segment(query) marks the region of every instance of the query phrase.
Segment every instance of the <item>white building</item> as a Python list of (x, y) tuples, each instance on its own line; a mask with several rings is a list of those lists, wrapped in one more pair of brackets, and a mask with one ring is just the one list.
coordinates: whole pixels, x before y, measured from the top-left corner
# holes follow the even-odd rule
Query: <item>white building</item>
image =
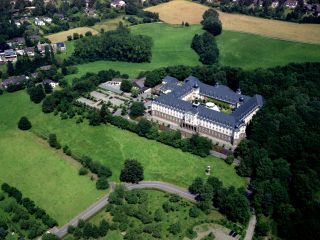
[(113, 0), (115, 1), (111, 2), (110, 6), (113, 8), (121, 8), (125, 6), (127, 4), (122, 0)]
[[(256, 113), (263, 106), (263, 98), (259, 94), (252, 97), (242, 95), (240, 91), (235, 92), (226, 86), (218, 84), (214, 86), (207, 85), (201, 82), (196, 78), (192, 76), (188, 77), (181, 85), (177, 79), (167, 76), (163, 82), (164, 84), (161, 92), (167, 92), (161, 95), (153, 101), (151, 106), (152, 114), (152, 119), (157, 122), (165, 124), (180, 130), (183, 136), (188, 137), (196, 133), (231, 147), (236, 146), (245, 136), (246, 127)], [(216, 101), (228, 105), (233, 111), (229, 114), (222, 112), (216, 104), (200, 104), (208, 101)]]
[(44, 21), (38, 18), (35, 18), (35, 22), (34, 20), (35, 25), (40, 26), (45, 26), (46, 25)]

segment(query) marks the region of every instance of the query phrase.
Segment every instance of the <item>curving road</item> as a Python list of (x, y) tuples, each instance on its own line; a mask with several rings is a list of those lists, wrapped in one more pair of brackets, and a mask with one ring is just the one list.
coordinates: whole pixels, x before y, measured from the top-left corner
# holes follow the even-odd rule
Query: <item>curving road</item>
[[(128, 190), (139, 189), (155, 189), (163, 191), (170, 193), (175, 194), (189, 201), (196, 202), (195, 195), (191, 194), (187, 189), (183, 188), (167, 183), (156, 181), (143, 181), (138, 184), (125, 184)], [(69, 222), (60, 228), (55, 227), (49, 231), (54, 234), (60, 238), (64, 237), (67, 233), (68, 226), (77, 226), (79, 220), (81, 219), (86, 220), (93, 216), (106, 206), (108, 200), (109, 194), (107, 194), (94, 204), (74, 218)], [(248, 228), (246, 232), (245, 240), (252, 240), (256, 223), (256, 217), (254, 213), (253, 214), (248, 225)], [(116, 185), (115, 183), (111, 183), (111, 187), (113, 190)]]
[[(138, 184), (126, 184), (127, 190), (140, 189), (156, 189), (175, 194), (189, 201), (196, 202), (195, 195), (189, 193), (187, 189), (181, 188), (167, 183), (156, 181), (143, 181)], [(79, 219), (87, 220), (98, 212), (105, 207), (108, 202), (109, 193), (103, 197), (97, 202), (84, 211), (74, 218), (69, 222), (60, 228), (55, 227), (49, 231), (54, 234), (60, 238), (64, 237), (67, 233), (68, 226), (77, 226)], [(115, 187), (115, 183), (111, 183), (111, 188)]]

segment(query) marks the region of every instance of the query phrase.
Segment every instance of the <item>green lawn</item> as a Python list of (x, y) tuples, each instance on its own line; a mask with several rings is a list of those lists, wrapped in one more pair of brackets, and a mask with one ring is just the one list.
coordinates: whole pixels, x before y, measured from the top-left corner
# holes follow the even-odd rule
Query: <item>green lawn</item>
[[(228, 31), (223, 31), (222, 35), (217, 37), (217, 41), (220, 51), (220, 64), (238, 67), (250, 70), (260, 67), (262, 68), (273, 67), (279, 65), (284, 65), (291, 62), (320, 61), (320, 45), (316, 45), (292, 42), (265, 37), (252, 34)], [(191, 66), (200, 65), (197, 54), (190, 47), (194, 34), (202, 32), (200, 25), (193, 25), (189, 27), (174, 26), (163, 23), (147, 24), (137, 25), (130, 28), (133, 34), (144, 34), (152, 37), (154, 41), (153, 54), (151, 63), (133, 63), (110, 61), (100, 61), (78, 65), (79, 71), (76, 75), (67, 76), (68, 80), (81, 76), (87, 72), (96, 72), (107, 69), (114, 69), (127, 74), (134, 79), (141, 71), (145, 71), (167, 66), (178, 65), (187, 65)]]
[[(161, 239), (182, 239), (185, 234), (186, 230), (201, 221), (205, 221), (207, 222), (214, 221), (218, 221), (226, 218), (215, 210), (210, 211), (210, 214), (206, 215), (205, 213), (201, 212), (197, 218), (193, 218), (189, 216), (189, 211), (193, 204), (193, 203), (186, 201), (181, 199), (179, 202), (174, 203), (170, 203), (177, 207), (177, 211), (171, 211), (168, 213), (162, 211), (162, 219), (159, 223), (161, 227), (162, 236)], [(172, 195), (160, 191), (154, 190), (142, 190), (143, 193), (147, 194), (147, 201), (143, 203), (144, 207), (148, 209), (148, 212), (153, 214), (158, 209), (162, 209), (163, 203), (167, 202)], [(104, 219), (110, 222), (111, 221), (111, 217), (109, 213), (104, 211), (102, 211), (99, 213), (90, 220), (90, 222), (96, 225), (99, 225), (100, 221)], [(168, 232), (169, 225), (171, 225), (179, 221), (181, 225), (181, 234), (173, 235)], [(106, 237), (106, 239), (117, 240), (123, 239), (123, 238), (119, 230), (110, 231)], [(133, 217), (128, 217), (128, 225), (130, 221), (136, 228), (142, 229), (145, 225), (137, 219)], [(151, 240), (156, 239), (149, 234), (143, 233), (141, 236), (146, 240)], [(130, 208), (134, 208), (140, 205), (139, 204), (130, 204)], [(154, 224), (158, 222), (153, 221)]]
[(88, 177), (79, 177), (77, 168), (65, 160), (57, 153), (45, 143), (44, 143), (31, 132), (23, 132), (17, 129), (17, 123), (20, 117), (23, 115), (33, 118), (38, 116), (39, 110), (38, 106), (31, 104), (29, 99), (23, 91), (15, 94), (6, 94), (0, 97), (0, 133), (1, 131), (0, 146), (1, 151), (0, 158), (0, 183), (6, 182), (22, 191), (23, 195), (30, 198), (36, 202), (36, 204), (47, 211), (49, 215), (56, 219), (60, 225), (65, 223), (86, 208), (96, 201), (98, 197), (102, 196), (105, 192), (100, 192), (95, 189), (95, 183), (91, 181)]
[(272, 67), (280, 65), (285, 65), (288, 63), (293, 62), (297, 63), (311, 61), (320, 61), (320, 45), (316, 45), (303, 43), (293, 42), (265, 37), (262, 36), (244, 33), (228, 31), (224, 31), (222, 35), (217, 38), (218, 45), (220, 52), (220, 64), (238, 67), (250, 70), (261, 67), (262, 68)]
[[(145, 180), (157, 180), (164, 181), (183, 186), (188, 186), (196, 176), (200, 176), (205, 177), (205, 170), (208, 165), (212, 166), (212, 174), (222, 180), (226, 186), (232, 185), (237, 187), (244, 186), (246, 182), (244, 178), (239, 177), (235, 172), (234, 168), (228, 165), (222, 160), (212, 157), (202, 158), (162, 144), (157, 142), (140, 137), (133, 133), (110, 126), (102, 126), (94, 127), (90, 126), (86, 123), (76, 124), (75, 119), (63, 120), (59, 117), (52, 114), (41, 114), (40, 105), (36, 105), (30, 102), (25, 92), (21, 91), (13, 94), (6, 94), (0, 98), (0, 108), (2, 109), (2, 102), (4, 106), (15, 105), (10, 111), (15, 117), (12, 128), (14, 128), (18, 118), (22, 115), (27, 114), (33, 124), (32, 131), (43, 134), (56, 133), (59, 141), (63, 145), (67, 144), (78, 155), (82, 155), (86, 154), (110, 167), (113, 172), (111, 180), (118, 181), (120, 171), (123, 166), (124, 160), (131, 158), (139, 160), (145, 168)], [(31, 139), (32, 133), (22, 133)], [(9, 152), (14, 146), (10, 147), (11, 143), (6, 146)], [(7, 116), (3, 115), (2, 120), (7, 123)], [(21, 132), (15, 130), (14, 133), (21, 135)], [(35, 144), (36, 139), (33, 139), (30, 144)], [(13, 135), (11, 139), (16, 139)], [(4, 112), (10, 110), (6, 109)]]

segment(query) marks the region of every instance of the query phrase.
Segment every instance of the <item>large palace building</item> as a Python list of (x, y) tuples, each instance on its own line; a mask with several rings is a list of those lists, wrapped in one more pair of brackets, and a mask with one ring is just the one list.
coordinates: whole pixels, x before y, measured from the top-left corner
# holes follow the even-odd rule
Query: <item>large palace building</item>
[(152, 103), (151, 107), (152, 113), (152, 119), (157, 122), (167, 124), (172, 128), (180, 130), (183, 136), (189, 136), (196, 133), (209, 138), (216, 142), (223, 144), (230, 147), (234, 147), (246, 136), (245, 132), (247, 124), (251, 121), (252, 118), (263, 105), (263, 99), (261, 95), (255, 95), (252, 97), (242, 95), (240, 90), (235, 92), (226, 86), (217, 84), (214, 87), (203, 83), (197, 78), (190, 76), (182, 82), (172, 77), (168, 76), (163, 79), (160, 89), (161, 94)]

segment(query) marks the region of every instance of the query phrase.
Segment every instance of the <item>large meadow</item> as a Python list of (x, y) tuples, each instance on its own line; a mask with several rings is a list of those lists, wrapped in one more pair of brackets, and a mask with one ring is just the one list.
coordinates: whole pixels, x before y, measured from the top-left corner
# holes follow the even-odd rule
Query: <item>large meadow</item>
[[(95, 182), (88, 177), (78, 175), (79, 166), (65, 157), (62, 152), (50, 148), (47, 143), (38, 136), (56, 132), (59, 141), (63, 145), (68, 145), (75, 154), (80, 156), (87, 155), (111, 168), (113, 175), (110, 180), (119, 182), (120, 171), (126, 159), (138, 159), (145, 168), (145, 179), (169, 182), (186, 188), (196, 176), (206, 177), (205, 170), (208, 165), (212, 166), (212, 175), (222, 180), (225, 186), (241, 187), (246, 185), (246, 180), (237, 175), (233, 166), (227, 165), (223, 160), (212, 157), (201, 158), (181, 151), (154, 141), (148, 140), (130, 132), (119, 129), (109, 125), (95, 127), (89, 126), (87, 122), (78, 125), (74, 119), (64, 120), (52, 114), (42, 114), (41, 105), (37, 105), (31, 102), (25, 90), (11, 94), (5, 94), (0, 97), (0, 129), (1, 135), (0, 142), (1, 156), (0, 183), (7, 182), (21, 190), (24, 195), (34, 200), (39, 206), (43, 208), (62, 225), (93, 203), (106, 192), (96, 191)], [(33, 124), (31, 131), (26, 132), (20, 131), (17, 127), (17, 122), (21, 116), (27, 116)]]
[[(77, 65), (78, 69), (78, 74), (66, 76), (69, 81), (75, 77), (79, 77), (88, 72), (95, 72), (108, 69), (114, 69), (127, 74), (132, 78), (137, 77), (140, 72), (151, 70), (162, 67), (177, 65), (185, 65), (192, 66), (201, 65), (196, 54), (191, 47), (192, 38), (195, 34), (203, 32), (200, 24), (192, 25), (189, 27), (185, 27), (163, 23), (153, 23), (149, 24), (144, 24), (130, 27), (132, 33), (147, 35), (153, 38), (154, 44), (152, 51), (152, 59), (150, 63), (133, 63), (114, 61), (99, 61)], [(280, 65), (285, 65), (291, 62), (320, 61), (320, 45), (295, 42), (271, 38), (253, 34), (224, 30), (222, 34), (216, 38), (220, 52), (219, 64), (228, 66), (241, 67), (247, 70), (252, 70), (259, 67), (263, 68), (274, 67)], [(68, 50), (72, 51), (73, 47)]]
[(23, 195), (30, 198), (47, 211), (49, 215), (56, 219), (60, 225), (65, 223), (94, 202), (100, 197), (106, 193), (95, 190), (95, 183), (91, 181), (88, 177), (79, 177), (78, 172), (79, 167), (65, 160), (61, 154), (51, 148), (43, 141), (34, 134), (30, 132), (23, 132), (17, 129), (17, 123), (20, 117), (24, 115), (32, 118), (39, 116), (39, 111), (34, 111), (36, 106), (32, 106), (25, 92), (21, 92), (13, 94), (6, 94), (0, 98), (0, 133), (1, 131), (0, 146), (1, 152), (0, 183), (6, 182), (22, 191)]

